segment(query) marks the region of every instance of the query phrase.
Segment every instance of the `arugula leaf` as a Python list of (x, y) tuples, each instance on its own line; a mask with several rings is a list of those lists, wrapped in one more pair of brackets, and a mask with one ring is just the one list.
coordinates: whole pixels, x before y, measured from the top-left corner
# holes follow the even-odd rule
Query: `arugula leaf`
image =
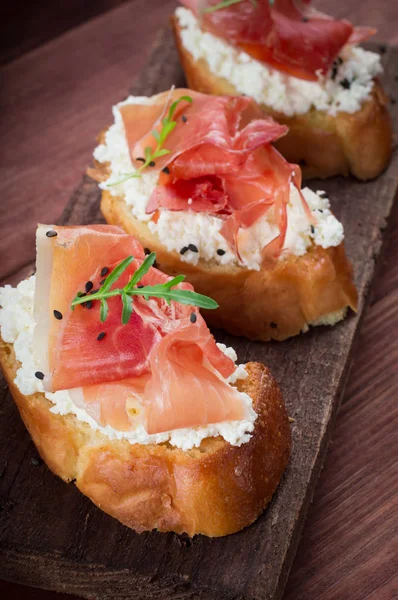
[(90, 301), (100, 300), (100, 319), (103, 323), (107, 318), (109, 309), (107, 299), (116, 296), (121, 296), (123, 308), (122, 313), (122, 323), (127, 324), (133, 311), (133, 297), (140, 295), (147, 301), (150, 297), (163, 299), (169, 303), (173, 301), (206, 309), (215, 309), (219, 306), (214, 300), (204, 295), (188, 290), (183, 290), (175, 288), (185, 279), (185, 275), (179, 275), (162, 284), (158, 284), (138, 287), (136, 286), (153, 265), (156, 259), (156, 253), (150, 253), (144, 260), (124, 287), (111, 289), (112, 285), (117, 281), (134, 259), (133, 255), (129, 256), (119, 263), (108, 276), (98, 291), (92, 294), (86, 294), (82, 297), (82, 292), (78, 292), (71, 304), (72, 311), (78, 305)]
[(131, 316), (133, 310), (132, 303), (132, 299), (128, 294), (127, 292), (123, 290), (121, 294), (123, 306), (122, 317), (122, 324), (124, 325), (128, 323)]
[(133, 256), (129, 256), (122, 261), (107, 277), (102, 287), (101, 286), (101, 291), (105, 292), (109, 290), (111, 287), (119, 278), (132, 262), (135, 258)]
[(149, 270), (156, 261), (156, 254), (152, 252), (147, 256), (139, 268), (137, 269), (124, 289), (128, 294), (132, 288), (136, 285)]
[(159, 297), (169, 302), (173, 300), (182, 304), (195, 306), (206, 309), (215, 309), (219, 306), (216, 301), (206, 296), (189, 290), (169, 289), (165, 289), (165, 284), (159, 284), (152, 286), (145, 286), (139, 289), (134, 289), (132, 293), (135, 295), (143, 295), (146, 299), (150, 297)]
[(108, 304), (106, 299), (102, 298), (101, 297), (100, 303), (101, 301), (100, 310), (100, 318), (101, 322), (104, 322), (106, 320), (108, 313)]

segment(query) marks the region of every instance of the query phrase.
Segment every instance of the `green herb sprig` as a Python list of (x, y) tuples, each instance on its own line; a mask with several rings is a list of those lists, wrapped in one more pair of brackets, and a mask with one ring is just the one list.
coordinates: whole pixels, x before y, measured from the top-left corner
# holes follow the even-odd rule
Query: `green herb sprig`
[[(206, 8), (201, 12), (205, 13), (210, 13), (227, 7), (241, 2), (244, 0), (223, 0), (217, 4)], [(257, 1), (255, 0), (250, 0), (253, 6), (257, 7)]]
[(107, 184), (107, 187), (111, 187), (123, 183), (131, 178), (142, 177), (142, 171), (154, 163), (155, 159), (159, 158), (170, 153), (168, 149), (163, 147), (164, 144), (167, 138), (177, 125), (177, 121), (173, 120), (173, 117), (177, 107), (180, 102), (185, 101), (190, 103), (194, 102), (190, 96), (182, 96), (171, 104), (168, 114), (162, 119), (162, 127), (161, 131), (154, 130), (151, 132), (157, 143), (155, 150), (148, 146), (144, 148), (145, 160), (141, 166), (134, 172), (126, 175), (124, 178), (113, 183)]
[(107, 300), (112, 297), (121, 296), (123, 306), (122, 317), (122, 325), (128, 324), (133, 311), (133, 296), (140, 295), (146, 300), (152, 297), (165, 299), (170, 305), (171, 300), (182, 304), (196, 306), (200, 308), (211, 309), (215, 309), (219, 306), (214, 300), (206, 296), (192, 291), (176, 289), (174, 288), (185, 279), (185, 276), (179, 275), (163, 284), (159, 284), (137, 287), (138, 283), (154, 264), (156, 259), (156, 253), (150, 253), (123, 288), (119, 288), (111, 289), (112, 285), (116, 282), (133, 261), (135, 257), (129, 256), (126, 258), (108, 275), (103, 284), (97, 292), (88, 296), (82, 296), (82, 292), (78, 292), (71, 304), (72, 311), (75, 307), (88, 301), (100, 300), (100, 318), (101, 322), (105, 321), (108, 315), (108, 304)]

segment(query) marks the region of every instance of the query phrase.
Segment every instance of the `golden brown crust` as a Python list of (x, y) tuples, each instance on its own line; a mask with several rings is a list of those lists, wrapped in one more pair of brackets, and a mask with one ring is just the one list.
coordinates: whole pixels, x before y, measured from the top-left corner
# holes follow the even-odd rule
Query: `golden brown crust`
[[(372, 93), (360, 110), (353, 114), (340, 112), (335, 116), (313, 109), (302, 115), (287, 117), (264, 104), (260, 105), (265, 112), (289, 127), (289, 133), (274, 144), (289, 162), (299, 164), (302, 168), (304, 178), (320, 177), (325, 178), (336, 175), (353, 175), (362, 180), (372, 179), (382, 172), (388, 164), (392, 150), (392, 127), (391, 120), (387, 107), (388, 100), (379, 82), (375, 80)], [(206, 62), (202, 59), (195, 61), (182, 45), (179, 24), (174, 15), (171, 20), (180, 59), (189, 87), (200, 92), (211, 94), (238, 95), (236, 88), (224, 78), (217, 77), (211, 73)]]
[[(204, 311), (207, 322), (212, 326), (222, 328), (236, 335), (242, 335), (251, 339), (266, 341), (273, 339), (280, 341), (299, 333), (313, 323), (332, 313), (342, 311), (347, 307), (357, 309), (357, 292), (352, 280), (352, 268), (345, 254), (344, 245), (324, 249), (318, 246), (311, 247), (304, 256), (290, 256), (270, 269), (255, 271), (240, 267), (223, 266), (201, 262), (196, 266), (182, 261), (179, 253), (167, 250), (143, 222), (135, 218), (122, 198), (113, 196), (107, 191), (102, 192), (101, 209), (108, 223), (122, 227), (126, 232), (135, 236), (143, 245), (156, 252), (159, 269), (171, 275), (184, 273), (188, 281), (193, 284), (196, 290), (215, 299), (221, 307), (214, 311)], [(98, 167), (97, 172), (100, 177), (102, 167)]]
[(258, 414), (251, 440), (239, 447), (232, 446), (221, 438), (210, 438), (202, 441), (201, 447), (185, 452), (168, 444), (150, 445), (132, 445), (126, 441), (113, 441), (71, 415), (61, 416), (49, 412), (51, 404), (41, 392), (25, 397), (13, 383), (18, 366), (12, 345), (6, 343), (0, 339), (0, 363), (14, 400), (40, 454), (52, 471), (66, 481), (75, 480), (77, 487), (103, 510), (138, 532), (155, 529), (192, 535), (200, 533), (213, 537), (226, 535), (237, 531), (253, 522), (269, 502), (280, 480), (289, 459), (291, 442), (288, 418), (279, 388), (267, 369), (259, 363), (248, 363), (249, 378), (242, 381), (239, 389), (249, 394), (254, 399), (254, 408)]

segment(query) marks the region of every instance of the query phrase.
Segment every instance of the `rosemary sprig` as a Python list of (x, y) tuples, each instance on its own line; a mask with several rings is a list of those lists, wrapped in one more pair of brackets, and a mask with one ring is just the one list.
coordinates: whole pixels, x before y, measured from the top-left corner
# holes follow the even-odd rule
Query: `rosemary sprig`
[[(223, 0), (217, 4), (206, 8), (201, 12), (205, 13), (210, 13), (227, 7), (241, 2), (244, 0)], [(253, 6), (257, 7), (257, 1), (255, 0), (250, 0)]]
[(151, 252), (145, 259), (141, 265), (135, 272), (126, 285), (122, 288), (111, 289), (112, 285), (116, 282), (133, 261), (135, 257), (129, 256), (126, 258), (108, 275), (103, 284), (97, 292), (88, 296), (82, 296), (79, 291), (71, 304), (71, 310), (80, 304), (84, 304), (88, 299), (91, 301), (100, 300), (100, 318), (101, 322), (105, 321), (108, 315), (108, 304), (107, 300), (112, 297), (121, 296), (123, 306), (122, 317), (122, 325), (127, 324), (133, 312), (133, 296), (140, 295), (146, 300), (152, 297), (165, 299), (168, 303), (175, 301), (182, 304), (196, 306), (200, 308), (211, 309), (215, 309), (219, 306), (213, 299), (201, 294), (187, 290), (174, 289), (174, 288), (186, 278), (181, 274), (163, 284), (158, 284), (139, 287), (136, 286), (153, 265), (156, 259), (156, 254)]
[(142, 177), (142, 171), (149, 166), (153, 166), (154, 160), (170, 153), (170, 150), (163, 147), (164, 144), (167, 138), (177, 125), (177, 121), (172, 120), (178, 104), (182, 101), (192, 103), (193, 99), (189, 96), (182, 96), (171, 104), (168, 114), (162, 120), (162, 127), (161, 131), (154, 130), (151, 132), (157, 143), (154, 152), (150, 146), (144, 148), (145, 160), (141, 166), (134, 172), (126, 175), (124, 178), (113, 183), (107, 184), (107, 187), (111, 187), (123, 183), (131, 178)]

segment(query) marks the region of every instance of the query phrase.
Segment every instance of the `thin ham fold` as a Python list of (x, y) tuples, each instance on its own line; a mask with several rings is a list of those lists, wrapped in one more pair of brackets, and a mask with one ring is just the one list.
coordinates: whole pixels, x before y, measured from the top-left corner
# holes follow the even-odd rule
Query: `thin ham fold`
[[(50, 391), (69, 390), (72, 401), (103, 426), (110, 426), (120, 431), (129, 431), (142, 424), (148, 433), (158, 433), (175, 429), (244, 418), (247, 410), (236, 390), (226, 382), (235, 370), (234, 362), (220, 350), (196, 307), (153, 297), (146, 300), (140, 295), (134, 297), (133, 312), (127, 324), (122, 324), (122, 303), (119, 295), (108, 299), (108, 317), (101, 323), (99, 300), (90, 303), (90, 292), (99, 288), (104, 277), (129, 255), (135, 259), (110, 289), (124, 287), (145, 259), (145, 253), (140, 243), (117, 227), (102, 225), (79, 227), (64, 227), (40, 225), (37, 232), (37, 264), (35, 306), (36, 325), (34, 334), (38, 366), (44, 377), (45, 390)], [(140, 281), (141, 286), (166, 283), (171, 278), (152, 266)], [(78, 292), (87, 293), (87, 305), (78, 305), (72, 312), (71, 303)], [(193, 290), (192, 286), (183, 282), (177, 285), (178, 289)]]
[[(151, 214), (163, 209), (171, 211), (191, 211), (199, 213), (208, 213), (221, 218), (224, 222), (220, 231), (239, 260), (238, 233), (240, 228), (248, 228), (269, 211), (273, 211), (272, 217), (279, 230), (276, 240), (264, 247), (263, 252), (264, 263), (272, 264), (282, 251), (286, 233), (287, 221), (286, 211), (292, 183), (300, 190), (300, 171), (299, 166), (288, 164), (271, 143), (287, 133), (287, 127), (279, 124), (269, 117), (259, 118), (260, 110), (249, 97), (209, 96), (183, 89), (178, 89), (154, 97), (149, 104), (127, 104), (120, 107), (125, 129), (126, 137), (133, 163), (142, 155), (145, 147), (155, 148), (156, 141), (153, 131), (158, 130), (171, 103), (190, 94), (192, 102), (182, 100), (174, 116), (177, 125), (165, 141), (165, 147), (170, 151), (149, 168), (159, 173), (159, 180), (150, 197), (146, 211)], [(303, 198), (303, 204), (311, 220), (310, 212)]]
[(193, 11), (200, 20), (201, 26), (215, 35), (222, 38), (244, 50), (254, 58), (296, 77), (309, 80), (316, 80), (319, 72), (325, 75), (345, 44), (359, 43), (375, 33), (374, 29), (366, 27), (355, 28), (346, 20), (337, 20), (311, 7), (311, 0), (275, 0), (272, 4), (267, 0), (259, 0), (255, 3), (248, 0), (242, 1), (212, 12), (205, 12), (207, 8), (217, 5), (219, 0), (181, 0), (182, 4)]

